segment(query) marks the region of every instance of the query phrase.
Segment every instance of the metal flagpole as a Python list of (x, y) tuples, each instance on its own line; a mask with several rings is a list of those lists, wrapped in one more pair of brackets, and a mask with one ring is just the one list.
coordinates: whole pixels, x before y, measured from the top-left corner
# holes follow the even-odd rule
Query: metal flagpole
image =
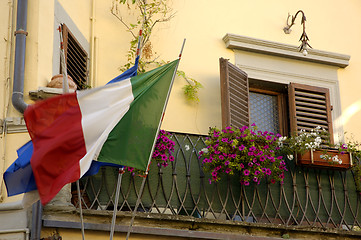
[[(110, 240), (114, 240), (113, 239), (115, 228), (116, 216), (119, 198), (120, 189), (123, 173), (124, 175), (124, 168), (119, 168), (117, 184), (116, 189), (116, 193), (114, 205), (112, 220), (110, 234)], [(144, 12), (144, 16), (142, 26), (140, 30), (139, 31), (139, 36), (138, 41), (136, 55), (136, 59), (139, 55), (140, 57), (140, 51), (142, 38), (142, 34), (144, 26), (146, 19), (145, 13), (146, 11), (146, 2), (145, 0)]]
[(63, 93), (68, 93), (69, 91), (68, 78), (67, 73), (67, 69), (66, 65), (64, 49), (63, 42), (63, 38), (61, 24), (58, 28), (60, 39), (60, 46), (61, 64), (63, 77), (63, 81), (62, 85), (63, 89)]
[(111, 226), (110, 236), (110, 240), (114, 239), (113, 238), (115, 226), (116, 216), (118, 204), (120, 191), (120, 187), (122, 179), (122, 177), (124, 173), (124, 168), (119, 168), (117, 184), (116, 191), (114, 206), (113, 213), (112, 221)]
[[(69, 93), (69, 89), (67, 72), (67, 68), (65, 58), (63, 42), (63, 38), (61, 24), (58, 28), (60, 39), (60, 48), (61, 62), (63, 78), (62, 89), (63, 87), (63, 94), (65, 93)], [(84, 223), (82, 209), (82, 205), (80, 187), (79, 180), (77, 180), (76, 182), (77, 188), (78, 198), (80, 217), (81, 223), (82, 239), (84, 240), (85, 238)]]
[(79, 180), (77, 180), (76, 183), (77, 187), (78, 199), (80, 215), (81, 223), (82, 239), (85, 240), (85, 236), (84, 225), (82, 209), (82, 200), (81, 196)]
[[(152, 149), (153, 149), (150, 154), (147, 166), (149, 167), (149, 166), (152, 156), (158, 133), (159, 133), (160, 128), (163, 118), (164, 113), (167, 105), (170, 94), (175, 78), (176, 73), (179, 65), (179, 61), (178, 62), (173, 73), (173, 74), (170, 86), (163, 109), (161, 119), (160, 119), (158, 127), (156, 136), (154, 140)], [(132, 217), (130, 223), (126, 237), (126, 240), (128, 240), (131, 230), (132, 232), (132, 228), (134, 221), (136, 212), (138, 207), (140, 203), (140, 199), (143, 193), (144, 188), (146, 179), (148, 175), (149, 168), (145, 171), (145, 176), (142, 182), (141, 186), (136, 203), (135, 207), (132, 213)], [(179, 56), (179, 60), (182, 59), (181, 58), (184, 47), (186, 40), (187, 39), (184, 39)]]

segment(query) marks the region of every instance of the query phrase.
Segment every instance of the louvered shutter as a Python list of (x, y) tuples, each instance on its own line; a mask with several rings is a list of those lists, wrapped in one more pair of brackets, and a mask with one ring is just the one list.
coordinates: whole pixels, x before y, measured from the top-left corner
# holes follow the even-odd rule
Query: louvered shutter
[(222, 126), (223, 128), (231, 125), (235, 127), (241, 127), (245, 125), (249, 126), (249, 92), (248, 77), (246, 73), (234, 65), (229, 63), (227, 59), (220, 58), (220, 71), (221, 93), (222, 120)]
[(301, 129), (310, 130), (318, 126), (319, 126), (327, 130), (330, 134), (330, 140), (333, 144), (333, 134), (331, 114), (331, 109), (329, 91), (327, 88), (315, 87), (301, 84), (291, 83), (289, 86), (289, 98), (290, 118), (290, 122), (291, 132), (297, 132), (301, 130)]
[(67, 66), (67, 71), (69, 75), (70, 75), (77, 85), (79, 90), (80, 89), (86, 88), (87, 84), (88, 70), (88, 55), (86, 51), (85, 51), (66, 25), (62, 23), (62, 27), (64, 42), (63, 41), (65, 57)]

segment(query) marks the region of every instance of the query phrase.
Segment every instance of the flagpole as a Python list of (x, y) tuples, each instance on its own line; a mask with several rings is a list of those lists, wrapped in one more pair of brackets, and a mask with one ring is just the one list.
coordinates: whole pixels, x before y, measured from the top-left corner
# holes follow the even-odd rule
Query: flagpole
[(141, 186), (136, 203), (136, 205), (132, 213), (132, 216), (126, 237), (126, 240), (128, 240), (130, 233), (132, 230), (132, 228), (137, 210), (138, 207), (140, 203), (140, 199), (143, 193), (146, 179), (148, 175), (149, 170), (149, 165), (152, 158), (152, 156), (158, 133), (159, 133), (160, 128), (163, 118), (170, 94), (175, 78), (184, 47), (186, 40), (187, 39), (184, 39), (179, 56), (179, 60), (176, 66), (174, 71), (169, 89), (167, 95), (164, 107), (163, 108), (161, 118), (159, 122), (158, 127), (155, 138), (153, 144), (152, 150), (150, 154), (147, 166), (148, 166), (148, 167), (145, 173), (145, 176), (142, 182)]
[[(58, 28), (60, 40), (60, 49), (61, 61), (63, 80), (62, 85), (63, 93), (69, 93), (68, 77), (67, 72), (67, 68), (65, 60), (65, 56), (64, 49), (63, 40), (62, 27), (60, 24)], [(76, 183), (77, 187), (78, 201), (79, 205), (79, 209), (81, 224), (82, 240), (85, 240), (85, 236), (84, 223), (82, 209), (82, 200), (81, 202), (82, 196), (81, 196), (79, 180), (77, 180)]]
[[(124, 166), (123, 168), (119, 168), (117, 185), (116, 188), (116, 193), (114, 206), (112, 220), (110, 234), (110, 240), (114, 240), (113, 239), (115, 228), (116, 216), (118, 203), (119, 199), (120, 188), (122, 180), (122, 177), (124, 173)], [(140, 56), (141, 50), (140, 52), (141, 47), (141, 43), (143, 35), (142, 36), (144, 26), (146, 19), (146, 14), (145, 16), (146, 10), (146, 0), (144, 0), (145, 5), (144, 6), (144, 16), (142, 26), (140, 30), (139, 29), (139, 34), (137, 46), (136, 57), (135, 59)]]
[(63, 42), (63, 38), (61, 24), (58, 28), (60, 39), (60, 47), (61, 63), (63, 79), (62, 85), (63, 91), (63, 93), (69, 93), (69, 87), (68, 82), (67, 69), (65, 60), (65, 56)]
[(124, 167), (120, 168), (119, 168), (117, 184), (116, 192), (115, 197), (115, 199), (113, 213), (112, 221), (111, 226), (110, 236), (110, 240), (114, 239), (113, 238), (115, 227), (116, 216), (119, 199), (120, 191), (120, 187), (122, 179), (122, 177), (124, 173)]
[(84, 223), (82, 209), (82, 205), (81, 200), (82, 200), (81, 196), (80, 187), (79, 180), (76, 181), (78, 195), (79, 211), (80, 211), (81, 227), (82, 235), (82, 239), (85, 240), (85, 238)]

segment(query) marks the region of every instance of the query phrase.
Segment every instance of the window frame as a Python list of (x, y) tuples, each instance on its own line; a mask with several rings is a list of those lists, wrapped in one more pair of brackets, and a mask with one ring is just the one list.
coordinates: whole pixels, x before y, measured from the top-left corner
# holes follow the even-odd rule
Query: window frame
[(278, 91), (270, 90), (254, 87), (250, 87), (248, 92), (253, 92), (263, 94), (276, 96), (277, 98), (278, 115), (279, 123), (279, 131), (278, 133), (282, 135), (288, 135), (289, 130), (288, 111), (288, 105), (287, 98), (288, 96), (284, 93)]
[(234, 62), (237, 67), (247, 72), (249, 80), (261, 80), (275, 83), (288, 84), (291, 82), (321, 87), (329, 89), (330, 101), (332, 108), (333, 134), (334, 142), (337, 143), (344, 140), (343, 121), (341, 107), (340, 92), (338, 80), (338, 70), (349, 66), (350, 55), (314, 49), (309, 49), (307, 56), (303, 56), (299, 51), (298, 46), (276, 42), (228, 33), (223, 38), (226, 47), (234, 52)]
[[(288, 88), (287, 94), (282, 91), (268, 90), (267, 87), (272, 85), (272, 83), (261, 81), (265, 84), (255, 84), (259, 87), (250, 86), (247, 73), (238, 68), (225, 59), (220, 58), (220, 71), (222, 104), (222, 128), (231, 125), (239, 127), (250, 124), (250, 108), (249, 99), (245, 102), (243, 107), (247, 108), (248, 115), (245, 117), (243, 113), (235, 111), (230, 103), (238, 101), (237, 88), (243, 88), (249, 98), (249, 92), (256, 92), (273, 95), (277, 96), (279, 109), (279, 134), (286, 136), (296, 133), (306, 125), (310, 129), (315, 128), (322, 123), (325, 128), (330, 134), (330, 142), (334, 143), (330, 100), (329, 89), (325, 88), (290, 82)], [(234, 121), (234, 119), (241, 119), (243, 116), (248, 123), (243, 124), (239, 121)], [(312, 104), (312, 107), (298, 107), (299, 104), (306, 104)], [(317, 110), (318, 107), (323, 110)], [(231, 86), (239, 84), (239, 86)], [(233, 71), (229, 71), (231, 68)], [(317, 103), (317, 108), (315, 107)]]

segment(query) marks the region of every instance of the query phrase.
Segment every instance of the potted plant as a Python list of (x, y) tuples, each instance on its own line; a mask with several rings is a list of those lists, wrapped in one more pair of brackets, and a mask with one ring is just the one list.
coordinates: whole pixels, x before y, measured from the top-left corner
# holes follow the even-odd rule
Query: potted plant
[(257, 131), (255, 124), (252, 124), (251, 129), (246, 126), (240, 128), (228, 127), (222, 130), (215, 128), (211, 128), (209, 132), (209, 136), (206, 140), (207, 147), (201, 150), (200, 154), (203, 158), (203, 168), (207, 171), (211, 173), (211, 178), (208, 183), (217, 182), (225, 175), (233, 175), (239, 172), (240, 183), (246, 186), (252, 183), (259, 184), (262, 179), (266, 179), (272, 183), (279, 182), (283, 183), (284, 175), (284, 171), (287, 171), (285, 162), (282, 156), (277, 156), (275, 152), (279, 149), (278, 140), (281, 135), (268, 132)]
[(281, 152), (291, 160), (295, 159), (297, 165), (302, 165), (321, 168), (340, 169), (347, 169), (351, 168), (353, 164), (352, 151), (349, 149), (347, 144), (330, 145), (329, 136), (327, 131), (319, 126), (307, 132), (303, 129), (298, 133), (288, 138), (284, 137), (280, 140), (281, 148)]

